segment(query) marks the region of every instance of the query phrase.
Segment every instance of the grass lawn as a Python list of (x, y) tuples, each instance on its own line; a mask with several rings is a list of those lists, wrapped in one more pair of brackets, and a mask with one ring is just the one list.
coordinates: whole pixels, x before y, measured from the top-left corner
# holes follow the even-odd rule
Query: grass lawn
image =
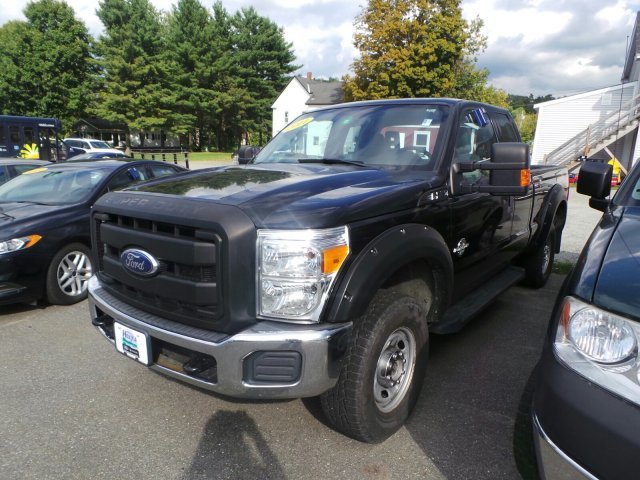
[(189, 155), (189, 161), (227, 161), (231, 160), (232, 152), (190, 152)]
[[(189, 152), (189, 162), (196, 161), (194, 162), (203, 161), (215, 161), (228, 162), (231, 160), (232, 152)], [(166, 157), (169, 161), (173, 159), (173, 154), (167, 152)], [(181, 160), (183, 159), (183, 154), (178, 152), (178, 159)], [(135, 153), (134, 156), (136, 158), (141, 158), (141, 153)], [(146, 153), (144, 158), (150, 159), (151, 157), (150, 153)], [(161, 159), (161, 154), (156, 154), (156, 159)]]

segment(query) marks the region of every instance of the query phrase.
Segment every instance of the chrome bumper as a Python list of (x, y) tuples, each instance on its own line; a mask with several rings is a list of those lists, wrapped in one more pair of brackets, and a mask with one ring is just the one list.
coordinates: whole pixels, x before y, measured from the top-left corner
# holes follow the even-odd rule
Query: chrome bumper
[(566, 454), (556, 446), (543, 430), (538, 418), (533, 414), (534, 440), (540, 478), (544, 480), (598, 480), (597, 477), (593, 476), (579, 465)]
[[(352, 327), (352, 323), (313, 325), (298, 325), (269, 321), (262, 321), (234, 335), (224, 337), (209, 331), (177, 324), (171, 330), (157, 326), (174, 323), (137, 309), (117, 300), (102, 288), (95, 275), (89, 282), (89, 305), (92, 321), (103, 314), (117, 322), (144, 333), (150, 337), (194, 352), (214, 357), (217, 364), (217, 378), (214, 384), (153, 362), (149, 367), (184, 382), (231, 397), (275, 399), (310, 397), (318, 395), (333, 387), (337, 381), (345, 350), (348, 343)], [(299, 352), (302, 358), (299, 378), (293, 383), (254, 384), (247, 381), (244, 374), (245, 361), (253, 352), (268, 352), (289, 351)], [(102, 327), (97, 328), (103, 335), (113, 343)], [(221, 337), (220, 341), (208, 340), (213, 336)]]

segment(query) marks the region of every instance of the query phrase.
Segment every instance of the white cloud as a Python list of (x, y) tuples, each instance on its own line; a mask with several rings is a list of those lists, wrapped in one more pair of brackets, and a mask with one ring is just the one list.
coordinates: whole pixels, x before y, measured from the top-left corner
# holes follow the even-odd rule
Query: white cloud
[[(468, 19), (478, 16), (485, 22), (483, 33), (488, 36), (488, 48), (479, 58), (479, 65), (491, 71), (490, 82), (512, 93), (534, 94), (573, 92), (615, 84), (619, 81), (623, 63), (626, 38), (631, 33), (635, 19), (635, 13), (640, 7), (640, 0), (462, 0), (463, 16)], [(317, 76), (341, 76), (347, 72), (357, 52), (352, 43), (353, 21), (366, 1), (320, 0), (223, 0), (224, 6), (231, 14), (242, 7), (253, 6), (260, 14), (268, 17), (283, 28), (286, 39), (292, 43), (302, 72), (311, 71)], [(101, 34), (102, 26), (95, 13), (99, 0), (66, 0), (94, 36)], [(22, 11), (29, 0), (5, 0), (0, 11), (0, 24), (12, 19), (23, 19)], [(159, 10), (169, 11), (176, 0), (151, 0)], [(208, 9), (214, 0), (200, 0)]]

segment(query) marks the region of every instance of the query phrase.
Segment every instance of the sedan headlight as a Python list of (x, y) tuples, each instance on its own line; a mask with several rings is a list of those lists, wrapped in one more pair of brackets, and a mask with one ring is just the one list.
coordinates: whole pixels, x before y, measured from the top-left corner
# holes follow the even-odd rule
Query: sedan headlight
[(635, 403), (640, 405), (640, 360), (638, 356), (638, 340), (640, 336), (640, 324), (634, 321), (609, 312), (572, 297), (566, 297), (563, 301), (554, 344), (554, 349), (559, 359), (569, 367), (593, 382)]
[(4, 241), (0, 241), (0, 255), (11, 252), (28, 248), (36, 244), (42, 237), (39, 235), (28, 235), (28, 236), (16, 238)]
[(317, 322), (329, 291), (341, 266), (349, 253), (349, 242), (347, 227), (321, 230), (258, 230), (257, 253), (258, 276), (257, 295), (258, 313), (259, 317), (294, 321)]

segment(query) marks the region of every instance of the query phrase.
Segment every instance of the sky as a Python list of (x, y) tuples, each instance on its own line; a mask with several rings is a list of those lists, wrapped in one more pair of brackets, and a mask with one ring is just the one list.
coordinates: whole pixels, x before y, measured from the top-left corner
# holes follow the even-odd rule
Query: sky
[[(489, 83), (512, 94), (565, 96), (620, 83), (627, 42), (631, 34), (636, 15), (640, 8), (640, 0), (462, 0), (463, 16), (469, 20), (479, 16), (484, 22), (483, 34), (488, 37), (488, 48), (478, 56), (478, 65), (490, 71)], [(350, 72), (350, 66), (357, 52), (352, 43), (354, 19), (366, 0), (221, 0), (224, 6), (231, 14), (243, 7), (252, 6), (262, 15), (268, 17), (283, 28), (286, 40), (292, 43), (302, 75), (311, 72), (315, 78), (339, 77)], [(66, 0), (94, 36), (100, 36), (103, 27), (95, 14), (99, 0)], [(22, 11), (29, 0), (2, 0), (0, 11), (0, 25), (11, 19), (23, 19)], [(169, 11), (175, 0), (150, 0), (158, 9)], [(201, 0), (204, 6), (211, 6), (214, 0)]]

